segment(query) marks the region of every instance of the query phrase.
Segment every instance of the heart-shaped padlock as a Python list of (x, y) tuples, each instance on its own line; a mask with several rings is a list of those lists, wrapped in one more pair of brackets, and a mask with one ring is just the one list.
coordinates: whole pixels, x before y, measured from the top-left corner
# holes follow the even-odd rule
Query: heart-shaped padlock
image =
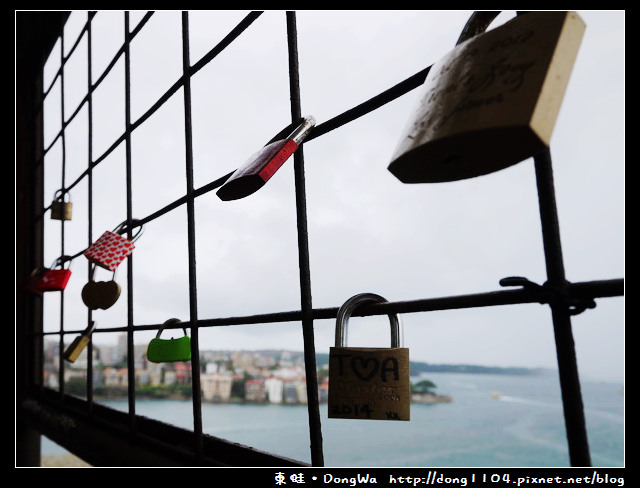
[(116, 303), (121, 293), (121, 289), (119, 285), (115, 280), (115, 270), (111, 281), (94, 281), (93, 277), (95, 270), (95, 265), (92, 270), (91, 280), (83, 287), (81, 294), (82, 299), (86, 306), (92, 310), (101, 309), (106, 310)]

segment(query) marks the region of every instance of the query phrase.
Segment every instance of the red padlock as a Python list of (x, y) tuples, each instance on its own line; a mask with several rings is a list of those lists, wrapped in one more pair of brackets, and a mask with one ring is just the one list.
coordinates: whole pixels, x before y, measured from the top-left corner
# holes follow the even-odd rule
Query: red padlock
[[(30, 287), (31, 290), (37, 294), (50, 291), (63, 291), (66, 287), (71, 275), (70, 269), (64, 267), (64, 262), (67, 261), (66, 256), (63, 256), (55, 261), (51, 268), (45, 268), (39, 273), (35, 273), (32, 285)], [(60, 269), (54, 269), (59, 265)]]
[(269, 143), (247, 160), (244, 166), (236, 170), (217, 192), (220, 199), (226, 201), (239, 199), (250, 195), (262, 187), (297, 149), (309, 132), (315, 125), (315, 120), (312, 116), (308, 116), (303, 121), (288, 137)]

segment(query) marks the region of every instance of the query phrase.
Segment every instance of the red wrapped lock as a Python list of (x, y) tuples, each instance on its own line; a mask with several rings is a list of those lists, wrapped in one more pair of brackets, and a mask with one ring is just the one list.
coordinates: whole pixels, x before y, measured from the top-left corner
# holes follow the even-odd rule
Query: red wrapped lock
[[(71, 276), (71, 270), (63, 267), (63, 263), (67, 260), (66, 257), (61, 257), (55, 261), (51, 268), (46, 268), (34, 271), (31, 276), (27, 284), (27, 290), (33, 293), (40, 295), (44, 292), (53, 291), (64, 291)], [(53, 269), (59, 265), (60, 269)]]
[(218, 191), (217, 194), (221, 200), (226, 201), (240, 199), (252, 194), (262, 187), (297, 149), (315, 125), (315, 120), (311, 115), (304, 119), (290, 135), (283, 139), (275, 139), (249, 158), (245, 165), (235, 171)]
[(142, 228), (140, 228), (134, 238), (131, 240), (121, 235), (125, 230), (125, 223), (121, 223), (114, 231), (107, 231), (83, 253), (91, 263), (114, 272), (123, 260), (131, 254), (135, 247), (134, 242), (140, 234)]
[(65, 288), (71, 276), (71, 271), (68, 269), (45, 269), (41, 276), (37, 286), (38, 289), (43, 292), (52, 291), (63, 291)]

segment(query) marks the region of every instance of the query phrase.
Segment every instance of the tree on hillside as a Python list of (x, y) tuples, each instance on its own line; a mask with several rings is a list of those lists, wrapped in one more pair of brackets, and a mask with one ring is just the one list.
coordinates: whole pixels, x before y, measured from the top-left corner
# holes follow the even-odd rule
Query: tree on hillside
[(411, 389), (412, 393), (423, 394), (435, 394), (435, 390), (436, 386), (432, 381), (428, 380), (423, 380), (411, 385)]

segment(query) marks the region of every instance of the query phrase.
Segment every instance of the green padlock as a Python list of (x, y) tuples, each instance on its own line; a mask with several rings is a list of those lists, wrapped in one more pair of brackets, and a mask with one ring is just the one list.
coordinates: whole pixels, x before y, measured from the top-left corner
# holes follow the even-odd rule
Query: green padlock
[(187, 334), (185, 328), (183, 328), (184, 336), (176, 339), (160, 339), (160, 335), (167, 324), (180, 323), (179, 319), (173, 318), (164, 322), (158, 331), (156, 336), (149, 344), (147, 350), (147, 359), (151, 362), (157, 363), (166, 362), (174, 362), (187, 361), (191, 360), (191, 347), (190, 338)]

